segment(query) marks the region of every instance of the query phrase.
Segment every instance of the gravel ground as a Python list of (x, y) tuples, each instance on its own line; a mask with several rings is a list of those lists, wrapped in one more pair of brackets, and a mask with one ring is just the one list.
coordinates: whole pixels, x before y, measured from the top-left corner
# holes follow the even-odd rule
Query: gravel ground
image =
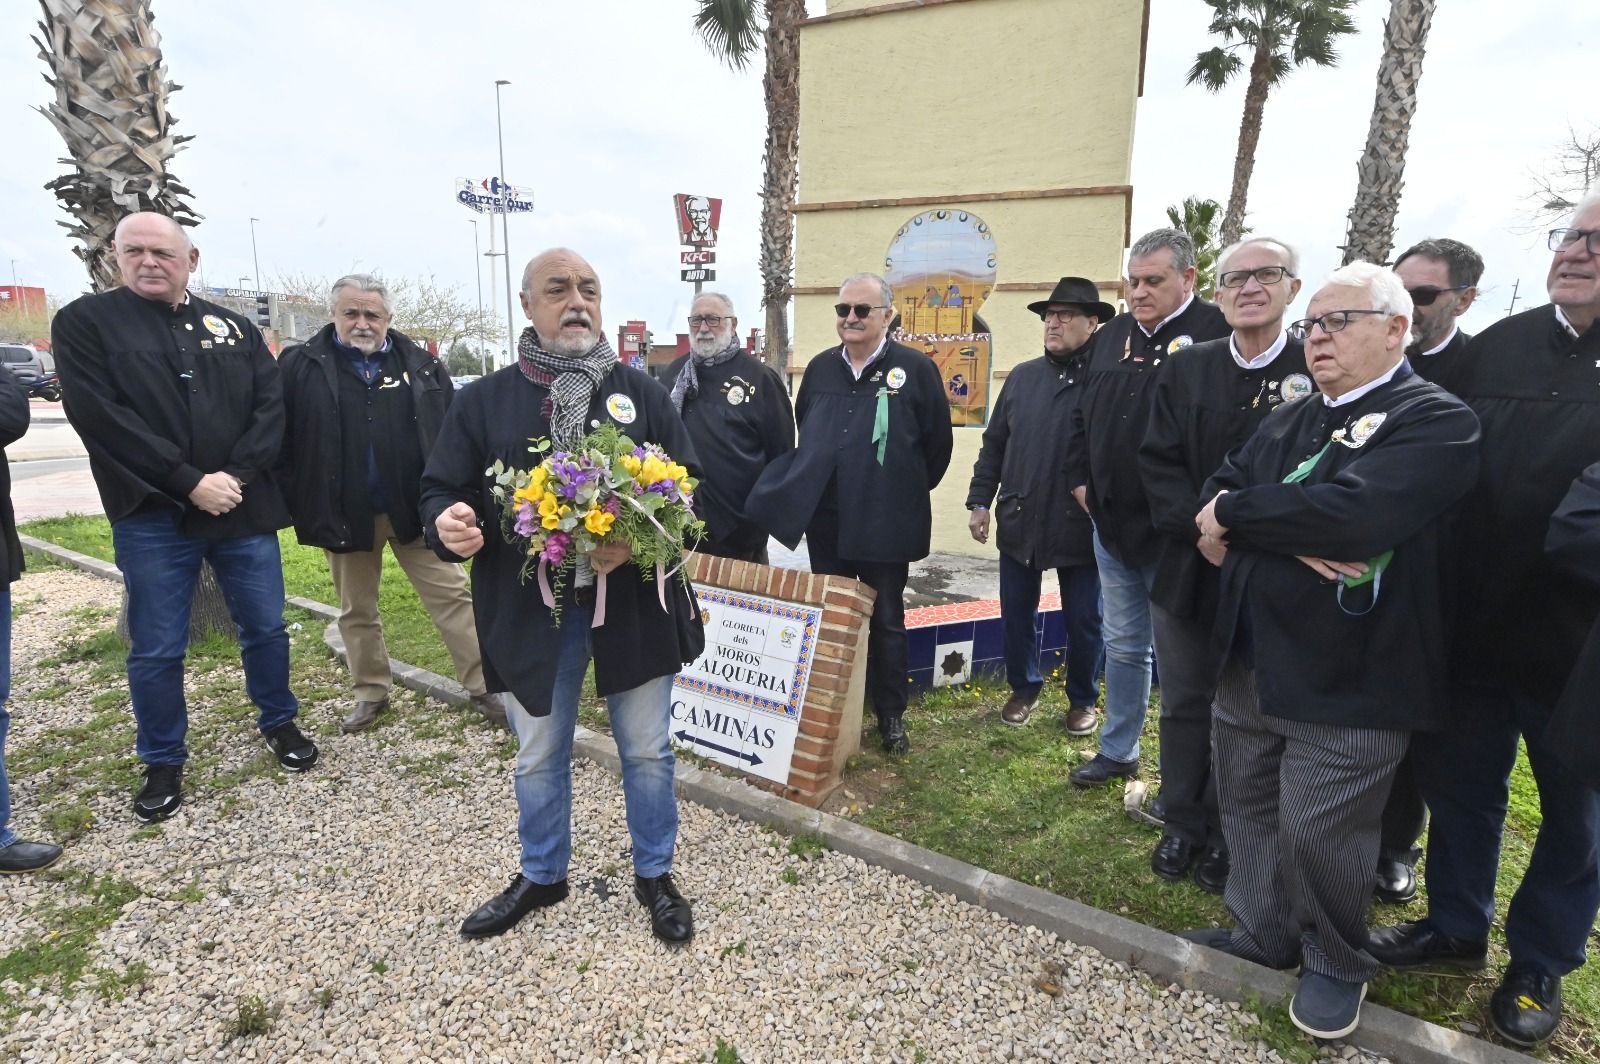
[[(698, 936), (683, 950), (658, 945), (633, 898), (620, 786), (600, 768), (575, 765), (573, 897), (497, 939), (467, 943), (456, 934), (461, 918), (504, 885), (516, 862), (509, 740), (405, 694), (387, 724), (361, 736), (340, 736), (342, 674), (319, 659), (296, 676), (307, 697), (302, 720), (323, 746), (323, 763), (301, 778), (268, 774), (190, 786), (183, 811), (158, 832), (138, 830), (122, 790), (93, 797), (94, 825), (70, 843), (62, 873), (0, 882), (0, 960), (49, 936), (54, 908), (72, 901), (73, 874), (115, 875), (140, 891), (93, 939), (91, 967), (144, 976), (119, 997), (81, 981), (68, 993), (0, 982), (24, 1010), (0, 1024), (0, 1058), (25, 1061), (352, 1060), (567, 1061), (1277, 1061), (1267, 1045), (1242, 1036), (1257, 1021), (1248, 1011), (1201, 994), (1159, 986), (1120, 963), (834, 852), (797, 856), (786, 837), (701, 807), (683, 804), (677, 879), (694, 904)], [(89, 691), (70, 666), (39, 670), (32, 663), (60, 649), (63, 610), (116, 602), (107, 583), (76, 573), (47, 569), (15, 585), (13, 751), (82, 716)], [(225, 754), (218, 773), (259, 759), (260, 745), (236, 715), (190, 756)], [(43, 835), (32, 779), (14, 780), (20, 830)], [(262, 1033), (237, 1034), (242, 1003), (265, 1005)], [(75, 689), (48, 702), (29, 697), (63, 681)], [(1329, 1058), (1379, 1060), (1349, 1047), (1328, 1047)], [(213, 710), (200, 698), (196, 722)]]

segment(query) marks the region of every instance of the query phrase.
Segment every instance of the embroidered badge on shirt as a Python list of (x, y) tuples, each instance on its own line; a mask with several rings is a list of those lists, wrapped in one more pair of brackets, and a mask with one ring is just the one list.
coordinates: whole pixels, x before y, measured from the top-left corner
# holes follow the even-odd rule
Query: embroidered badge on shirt
[(633, 402), (630, 397), (621, 393), (614, 393), (606, 399), (606, 408), (609, 415), (617, 422), (623, 424), (632, 424), (636, 418), (636, 410)]
[(907, 378), (906, 371), (902, 368), (896, 367), (889, 370), (886, 378), (886, 382), (889, 387), (895, 389), (901, 388), (905, 385)]
[(1290, 375), (1283, 380), (1279, 390), (1280, 394), (1285, 401), (1297, 400), (1309, 396), (1313, 390), (1313, 384), (1307, 375), (1296, 373)]
[(202, 319), (202, 325), (214, 336), (226, 339), (229, 335), (229, 326), (225, 320), (215, 315), (205, 315)]
[(1178, 351), (1189, 346), (1192, 346), (1194, 342), (1191, 336), (1187, 335), (1183, 335), (1176, 338), (1170, 342), (1167, 348), (1167, 354), (1174, 354)]

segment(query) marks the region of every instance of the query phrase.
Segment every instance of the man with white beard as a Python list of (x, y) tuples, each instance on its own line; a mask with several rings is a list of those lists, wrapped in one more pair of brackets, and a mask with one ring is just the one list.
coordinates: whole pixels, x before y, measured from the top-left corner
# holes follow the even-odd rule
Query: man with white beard
[(703, 479), (696, 493), (696, 510), (707, 526), (707, 537), (695, 548), (699, 551), (738, 560), (767, 563), (767, 533), (744, 517), (743, 503), (767, 464), (795, 447), (795, 423), (790, 399), (778, 373), (741, 349), (732, 301), (722, 293), (706, 292), (695, 296), (689, 317), (690, 353), (673, 362), (664, 378), (700, 458)]

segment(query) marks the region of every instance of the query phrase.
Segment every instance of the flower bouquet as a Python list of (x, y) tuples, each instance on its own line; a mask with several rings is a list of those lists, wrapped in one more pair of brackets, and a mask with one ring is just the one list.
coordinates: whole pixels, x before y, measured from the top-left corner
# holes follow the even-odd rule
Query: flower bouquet
[[(665, 611), (665, 581), (679, 570), (684, 550), (701, 536), (704, 525), (693, 513), (693, 492), (698, 483), (658, 445), (638, 445), (609, 423), (588, 435), (573, 450), (554, 450), (549, 438), (530, 440), (529, 454), (544, 456), (537, 465), (523, 471), (497, 460), (485, 473), (494, 479), (492, 493), (501, 513), (502, 533), (524, 552), (521, 580), (537, 579), (543, 600), (560, 625), (560, 595), (580, 556), (604, 544), (626, 544), (632, 549), (632, 559), (646, 578), (656, 580), (659, 601)], [(604, 574), (598, 576), (594, 627), (604, 624)]]

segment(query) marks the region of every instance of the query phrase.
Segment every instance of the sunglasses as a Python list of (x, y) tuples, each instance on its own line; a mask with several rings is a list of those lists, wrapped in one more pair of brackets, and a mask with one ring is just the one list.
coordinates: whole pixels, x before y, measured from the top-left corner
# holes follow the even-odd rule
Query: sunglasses
[(1424, 286), (1407, 289), (1415, 306), (1431, 306), (1442, 293), (1461, 291), (1471, 286), (1464, 285), (1443, 288), (1436, 286)]
[(850, 304), (846, 303), (840, 303), (833, 306), (838, 318), (845, 319), (853, 312), (858, 319), (866, 319), (874, 309), (888, 309), (888, 305), (881, 305), (877, 306), (863, 303)]

